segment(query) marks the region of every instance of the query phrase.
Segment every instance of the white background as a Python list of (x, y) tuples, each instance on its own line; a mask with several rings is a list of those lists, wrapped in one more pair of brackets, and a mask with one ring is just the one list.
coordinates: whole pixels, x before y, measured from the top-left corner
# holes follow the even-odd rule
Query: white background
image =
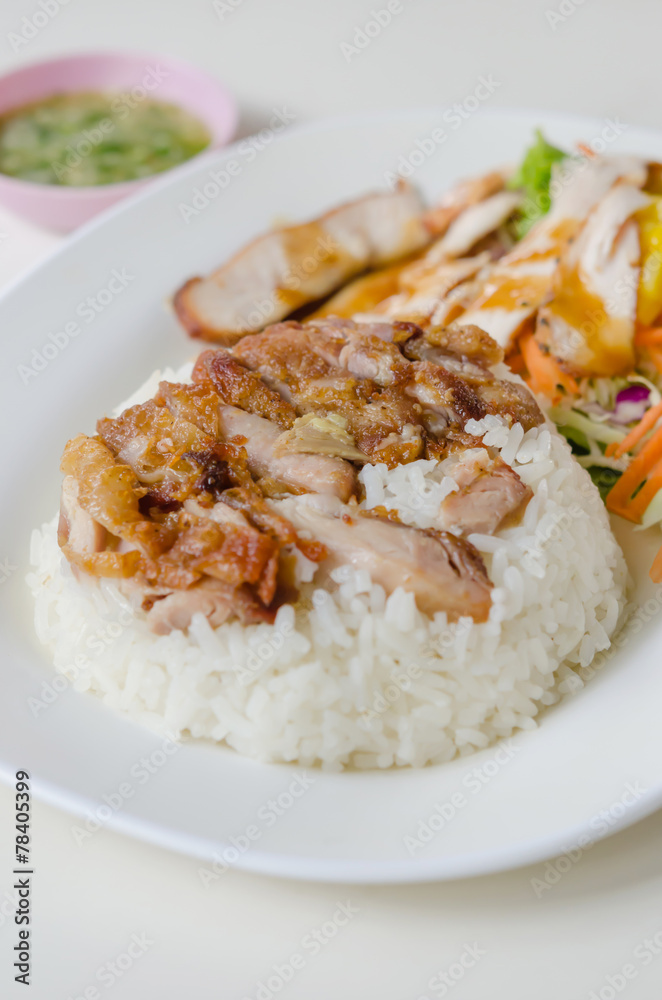
[[(366, 888), (289, 883), (229, 871), (205, 889), (196, 862), (101, 830), (78, 848), (67, 815), (34, 804), (34, 982), (30, 989), (13, 986), (11, 969), (0, 967), (0, 995), (52, 1000), (80, 997), (95, 982), (101, 996), (119, 1000), (230, 1000), (260, 996), (257, 985), (298, 951), (306, 956), (305, 966), (277, 995), (287, 1000), (389, 1000), (441, 996), (427, 985), (440, 970), (449, 970), (470, 945), (485, 953), (447, 992), (457, 1000), (567, 1000), (626, 996), (631, 1000), (658, 1000), (662, 992), (662, 952), (647, 963), (644, 941), (662, 931), (662, 813), (591, 849), (539, 897), (531, 880), (545, 878), (545, 866), (464, 882), (416, 887)], [(490, 105), (564, 110), (659, 127), (662, 123), (659, 76), (662, 18), (659, 0), (446, 0), (406, 0), (391, 25), (348, 63), (341, 50), (382, 0), (226, 0), (229, 11), (220, 17), (209, 0), (69, 0), (34, 39), (14, 52), (10, 38), (38, 8), (38, 0), (1, 0), (0, 71), (53, 54), (97, 49), (128, 48), (186, 57), (218, 75), (235, 91), (242, 111), (241, 132), (246, 135), (282, 107), (300, 120), (348, 112), (460, 101), (472, 92), (482, 74), (499, 83)], [(0, 212), (0, 229), (12, 238), (0, 243), (0, 281), (7, 281), (59, 240)], [(348, 902), (359, 911), (315, 957), (301, 946), (302, 938), (331, 918), (339, 902)], [(111, 987), (98, 983), (96, 971), (122, 954), (135, 932), (153, 943)], [(0, 787), (0, 885), (9, 885), (12, 796)], [(0, 902), (0, 936), (4, 945), (15, 933), (4, 898)], [(635, 975), (625, 986), (619, 970), (630, 962)]]

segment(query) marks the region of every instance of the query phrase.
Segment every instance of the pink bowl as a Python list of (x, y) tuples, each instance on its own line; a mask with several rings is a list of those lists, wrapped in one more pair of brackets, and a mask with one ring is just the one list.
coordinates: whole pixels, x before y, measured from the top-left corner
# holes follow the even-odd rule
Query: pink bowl
[[(25, 104), (40, 100), (54, 94), (84, 90), (116, 90), (133, 93), (138, 100), (145, 96), (176, 104), (195, 115), (206, 124), (212, 139), (205, 152), (225, 144), (234, 136), (238, 115), (234, 99), (221, 83), (207, 73), (176, 59), (154, 55), (98, 53), (88, 55), (65, 57), (33, 64), (0, 77), (0, 115)], [(76, 188), (23, 181), (0, 173), (0, 201), (11, 210), (40, 225), (63, 232), (70, 231), (111, 205), (149, 183), (153, 177), (121, 183)]]

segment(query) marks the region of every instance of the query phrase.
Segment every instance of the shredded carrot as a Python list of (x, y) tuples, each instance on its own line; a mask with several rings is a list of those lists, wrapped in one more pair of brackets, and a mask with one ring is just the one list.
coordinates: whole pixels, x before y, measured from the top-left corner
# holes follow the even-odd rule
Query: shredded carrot
[(657, 463), (647, 476), (644, 484), (628, 503), (613, 511), (622, 517), (635, 523), (640, 523), (645, 512), (651, 502), (662, 487), (662, 461)]
[(662, 373), (662, 343), (657, 347), (648, 346), (647, 351), (651, 361), (654, 365), (658, 372)]
[(579, 390), (576, 380), (561, 369), (557, 361), (551, 356), (544, 352), (531, 333), (520, 339), (521, 352), (530, 377), (527, 381), (532, 391), (543, 394), (553, 402), (557, 402), (561, 398), (560, 387), (572, 394), (577, 394)]
[(651, 345), (658, 346), (662, 345), (662, 328), (658, 327), (642, 327), (635, 332), (634, 342), (638, 346), (645, 347)]
[(631, 515), (629, 519), (640, 523), (643, 516), (650, 503), (661, 488), (662, 490), (662, 462), (658, 462), (648, 475), (644, 485), (630, 502), (627, 508)]
[(662, 327), (640, 327), (635, 333), (634, 339), (635, 345), (638, 349), (644, 351), (658, 372), (662, 373)]
[(631, 510), (632, 496), (635, 491), (653, 471), (662, 459), (662, 429), (659, 429), (649, 440), (616, 482), (606, 497), (606, 505), (609, 510), (631, 520), (640, 518), (633, 518), (624, 512)]
[(614, 443), (607, 446), (605, 455), (620, 458), (635, 447), (643, 438), (647, 432), (653, 428), (655, 424), (662, 415), (662, 402), (661, 402), (647, 410), (643, 417), (635, 427), (631, 429), (624, 439), (619, 443)]
[(577, 142), (577, 147), (587, 158), (591, 159), (595, 158), (596, 154), (590, 147), (583, 143)]
[(525, 372), (525, 364), (521, 352), (516, 351), (506, 357), (506, 363), (514, 373), (521, 375)]
[(661, 547), (657, 554), (649, 572), (650, 577), (653, 582), (658, 583), (662, 583), (662, 549)]

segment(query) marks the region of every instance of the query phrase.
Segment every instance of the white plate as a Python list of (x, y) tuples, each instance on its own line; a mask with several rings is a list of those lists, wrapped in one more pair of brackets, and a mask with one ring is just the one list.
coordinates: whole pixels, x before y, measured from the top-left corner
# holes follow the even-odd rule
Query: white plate
[[(186, 277), (205, 272), (277, 219), (304, 220), (340, 201), (384, 185), (384, 174), (406, 161), (420, 163), (412, 178), (432, 198), (457, 177), (517, 159), (538, 124), (561, 145), (600, 136), (608, 123), (543, 114), (503, 112), (470, 118), (457, 129), (438, 109), (345, 120), (294, 130), (252, 159), (236, 147), (190, 165), (86, 227), (53, 256), (8, 291), (0, 301), (3, 488), (0, 509), (3, 540), (0, 555), (16, 568), (0, 588), (4, 654), (0, 722), (0, 760), (6, 781), (18, 767), (30, 770), (36, 795), (81, 817), (99, 810), (107, 826), (208, 860), (216, 855), (247, 869), (291, 877), (354, 882), (390, 882), (455, 878), (516, 866), (563, 852), (582, 838), (589, 841), (637, 820), (662, 803), (662, 751), (659, 598), (646, 583), (651, 548), (660, 540), (622, 531), (640, 587), (636, 601), (650, 600), (647, 623), (601, 670), (585, 690), (548, 712), (537, 731), (518, 737), (511, 758), (493, 749), (443, 766), (414, 771), (312, 775), (314, 783), (296, 799), (288, 791), (297, 769), (257, 764), (220, 747), (184, 745), (143, 783), (140, 759), (159, 749), (160, 739), (108, 710), (92, 696), (65, 691), (36, 716), (29, 705), (53, 679), (48, 660), (32, 633), (30, 599), (24, 584), (30, 528), (51, 517), (58, 503), (58, 463), (64, 442), (128, 395), (154, 368), (182, 362), (195, 352), (166, 307), (166, 299)], [(18, 372), (49, 339), (77, 319), (82, 331), (25, 385)], [(229, 185), (185, 224), (182, 209), (210, 180), (232, 158), (241, 166)], [(89, 323), (82, 315), (85, 300), (106, 287), (114, 269), (132, 276), (129, 284)], [(662, 157), (662, 136), (630, 127), (608, 147)], [(408, 836), (426, 835), (421, 822), (431, 830), (427, 843), (411, 853), (404, 842)], [(131, 793), (117, 809), (116, 789), (127, 782)], [(441, 127), (448, 138), (435, 144), (435, 129)], [(628, 784), (646, 791), (628, 796)]]

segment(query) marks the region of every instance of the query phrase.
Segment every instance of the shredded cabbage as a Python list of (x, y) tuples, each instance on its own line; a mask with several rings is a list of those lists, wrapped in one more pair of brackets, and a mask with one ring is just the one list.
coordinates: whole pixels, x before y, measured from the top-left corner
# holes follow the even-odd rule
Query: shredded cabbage
[(640, 524), (635, 527), (635, 530), (643, 530), (656, 524), (662, 522), (662, 489), (655, 495), (646, 509), (642, 517)]
[(551, 407), (548, 412), (551, 419), (561, 427), (566, 426), (582, 432), (587, 438), (605, 444), (618, 443), (624, 439), (626, 435), (625, 431), (614, 427), (597, 419), (593, 419), (574, 409), (568, 409), (560, 407)]

